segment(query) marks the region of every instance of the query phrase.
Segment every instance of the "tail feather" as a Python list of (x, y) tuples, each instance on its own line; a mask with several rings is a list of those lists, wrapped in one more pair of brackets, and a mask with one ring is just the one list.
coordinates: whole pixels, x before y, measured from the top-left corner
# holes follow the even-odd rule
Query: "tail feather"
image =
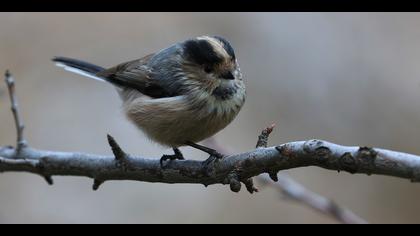
[(83, 71), (95, 74), (101, 71), (105, 70), (105, 68), (86, 62), (79, 60), (70, 58), (62, 57), (56, 57), (52, 59), (54, 62), (63, 64), (67, 66), (82, 70)]
[(56, 57), (52, 59), (56, 64), (58, 66), (62, 67), (66, 70), (75, 73), (97, 80), (102, 81), (107, 81), (105, 80), (107, 79), (96, 76), (96, 74), (104, 70), (105, 70), (105, 68), (86, 62), (79, 60), (70, 58), (62, 57)]

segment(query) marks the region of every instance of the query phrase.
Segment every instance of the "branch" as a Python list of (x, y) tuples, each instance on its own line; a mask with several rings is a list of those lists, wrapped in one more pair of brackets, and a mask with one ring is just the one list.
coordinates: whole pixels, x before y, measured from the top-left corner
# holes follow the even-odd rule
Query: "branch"
[(348, 209), (345, 208), (339, 205), (335, 202), (307, 189), (302, 185), (296, 181), (286, 174), (278, 174), (278, 181), (274, 183), (271, 180), (267, 175), (261, 175), (257, 179), (267, 185), (276, 187), (282, 194), (284, 196), (289, 199), (305, 205), (321, 213), (331, 217), (342, 223), (349, 224), (365, 224), (368, 222), (361, 218)]
[(27, 147), (23, 137), (23, 126), (18, 112), (13, 80), (10, 74), (6, 74), (18, 136), (18, 144), (16, 148), (8, 146), (0, 147), (0, 172), (13, 171), (20, 171), (38, 174), (44, 177), (48, 182), (52, 183), (51, 175), (70, 176), (82, 176), (94, 178), (94, 189), (98, 188), (100, 184), (110, 180), (133, 180), (149, 182), (202, 184), (206, 186), (214, 184), (229, 184), (232, 191), (240, 191), (242, 181), (251, 193), (256, 191), (250, 178), (267, 172), (275, 181), (278, 171), (301, 167), (314, 166), (337, 171), (346, 171), (353, 174), (357, 173), (385, 175), (409, 179), (414, 182), (420, 181), (420, 156), (377, 148), (344, 146), (320, 140), (312, 140), (291, 142), (272, 147), (265, 147), (264, 135), (260, 136), (257, 149), (242, 153), (231, 155), (221, 160), (216, 159), (207, 166), (204, 166), (202, 161), (186, 160), (169, 161), (163, 170), (158, 159), (139, 157), (126, 154), (112, 137), (107, 137), (115, 156), (105, 156), (92, 154), (39, 150)]
[(5, 73), (5, 81), (7, 85), (10, 97), (11, 105), (11, 109), (14, 117), (16, 129), (17, 129), (17, 151), (19, 151), (27, 146), (27, 143), (23, 135), (24, 125), (21, 118), (20, 113), (18, 109), (18, 105), (16, 93), (15, 88), (15, 82), (12, 76), (8, 70)]
[[(284, 173), (278, 175), (276, 172), (269, 172), (268, 175), (262, 175), (258, 176), (258, 180), (262, 181), (267, 185), (271, 183), (271, 186), (275, 186), (285, 196), (295, 201), (306, 205), (326, 215), (328, 215), (342, 223), (349, 224), (366, 224), (367, 222), (348, 209), (340, 206), (333, 201), (307, 189), (288, 175)], [(276, 124), (272, 124), (271, 126), (262, 131), (262, 132), (258, 139), (256, 147), (268, 147), (268, 139)], [(273, 183), (270, 179), (274, 181)]]
[[(125, 157), (125, 168), (121, 166), (120, 161), (113, 156), (104, 156), (92, 154), (65, 152), (58, 152), (26, 148), (21, 152), (17, 152), (12, 147), (0, 147), (0, 171), (24, 171), (43, 175), (84, 176), (103, 181), (112, 180), (133, 180), (151, 182), (174, 183), (191, 183), (207, 185), (216, 184), (229, 184), (233, 182), (243, 181), (263, 173), (276, 173), (281, 170), (311, 166), (316, 166), (331, 170), (346, 171), (353, 174), (357, 173), (386, 175), (409, 179), (415, 182), (420, 180), (420, 157), (410, 154), (375, 148), (343, 146), (319, 140), (292, 142), (273, 147), (261, 148), (247, 152), (229, 156), (221, 160), (210, 163), (211, 172), (202, 166), (203, 161), (188, 160), (170, 161), (162, 170), (158, 159), (130, 156)], [(20, 162), (9, 161), (17, 158)]]
[[(361, 218), (348, 209), (338, 205), (334, 201), (309, 190), (299, 183), (291, 178), (288, 174), (284, 173), (278, 174), (273, 172), (266, 175), (259, 175), (257, 178), (258, 182), (261, 182), (265, 185), (274, 187), (282, 193), (286, 197), (297, 202), (305, 205), (323, 214), (331, 217), (342, 223), (349, 224), (364, 224), (368, 222)], [(268, 139), (275, 126), (273, 123), (272, 125), (263, 130), (258, 139), (256, 148), (267, 147), (268, 143)], [(224, 153), (233, 153), (227, 148), (217, 143), (214, 138), (206, 140), (208, 144), (220, 151), (223, 150)]]

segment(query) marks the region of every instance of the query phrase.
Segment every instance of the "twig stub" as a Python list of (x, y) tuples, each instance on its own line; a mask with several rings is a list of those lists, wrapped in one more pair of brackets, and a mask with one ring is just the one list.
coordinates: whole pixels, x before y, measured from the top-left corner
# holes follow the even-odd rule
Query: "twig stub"
[(53, 183), (53, 180), (51, 176), (44, 176), (44, 178), (49, 185), (53, 185), (54, 181)]
[(108, 142), (111, 148), (116, 160), (121, 161), (127, 158), (128, 155), (126, 154), (115, 140), (112, 136), (108, 134), (107, 136)]
[(98, 179), (94, 179), (94, 182), (92, 186), (92, 189), (95, 191), (99, 189), (100, 185), (104, 183), (104, 181)]
[(235, 192), (239, 192), (241, 189), (241, 183), (239, 179), (239, 177), (236, 172), (232, 172), (227, 176), (228, 182), (230, 186), (231, 191)]
[(264, 129), (258, 137), (258, 142), (257, 140), (256, 148), (265, 147), (269, 146), (268, 145), (268, 140), (269, 136), (273, 130), (275, 126), (275, 124), (273, 124), (268, 127)]
[(278, 182), (278, 177), (277, 172), (268, 172), (269, 176), (274, 182)]
[(245, 180), (244, 183), (248, 192), (252, 194), (255, 192), (259, 192), (259, 190), (255, 187), (254, 182), (252, 178), (249, 178)]

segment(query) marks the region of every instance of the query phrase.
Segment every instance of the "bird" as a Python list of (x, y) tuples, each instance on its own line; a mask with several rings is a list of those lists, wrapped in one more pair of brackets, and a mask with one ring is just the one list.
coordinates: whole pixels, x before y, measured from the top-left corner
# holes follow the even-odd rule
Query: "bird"
[(223, 159), (224, 155), (215, 150), (197, 143), (212, 136), (223, 129), (233, 121), (245, 103), (246, 97), (246, 90), (242, 74), (234, 50), (229, 41), (220, 36), (213, 36), (203, 35), (175, 43), (159, 51), (147, 55), (139, 59), (128, 61), (109, 68), (106, 68), (80, 60), (66, 57), (55, 57), (51, 60), (66, 70), (93, 79), (112, 84), (116, 89), (122, 101), (122, 108), (127, 118), (150, 139), (162, 145), (173, 149), (174, 155), (163, 155), (160, 160), (161, 167), (165, 161), (184, 160), (185, 158), (179, 148), (183, 146), (190, 146), (209, 154), (211, 158)]

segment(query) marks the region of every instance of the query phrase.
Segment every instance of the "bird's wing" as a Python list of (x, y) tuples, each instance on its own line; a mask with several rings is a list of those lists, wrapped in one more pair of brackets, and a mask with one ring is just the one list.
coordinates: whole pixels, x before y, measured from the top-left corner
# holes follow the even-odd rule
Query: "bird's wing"
[(147, 65), (149, 60), (155, 54), (149, 54), (143, 58), (123, 63), (113, 67), (100, 72), (95, 75), (105, 78), (110, 82), (118, 86), (131, 88), (137, 90), (143, 94), (149, 96), (153, 98), (159, 98), (177, 96), (178, 94), (171, 93), (160, 84), (158, 80), (154, 79), (153, 72)]

